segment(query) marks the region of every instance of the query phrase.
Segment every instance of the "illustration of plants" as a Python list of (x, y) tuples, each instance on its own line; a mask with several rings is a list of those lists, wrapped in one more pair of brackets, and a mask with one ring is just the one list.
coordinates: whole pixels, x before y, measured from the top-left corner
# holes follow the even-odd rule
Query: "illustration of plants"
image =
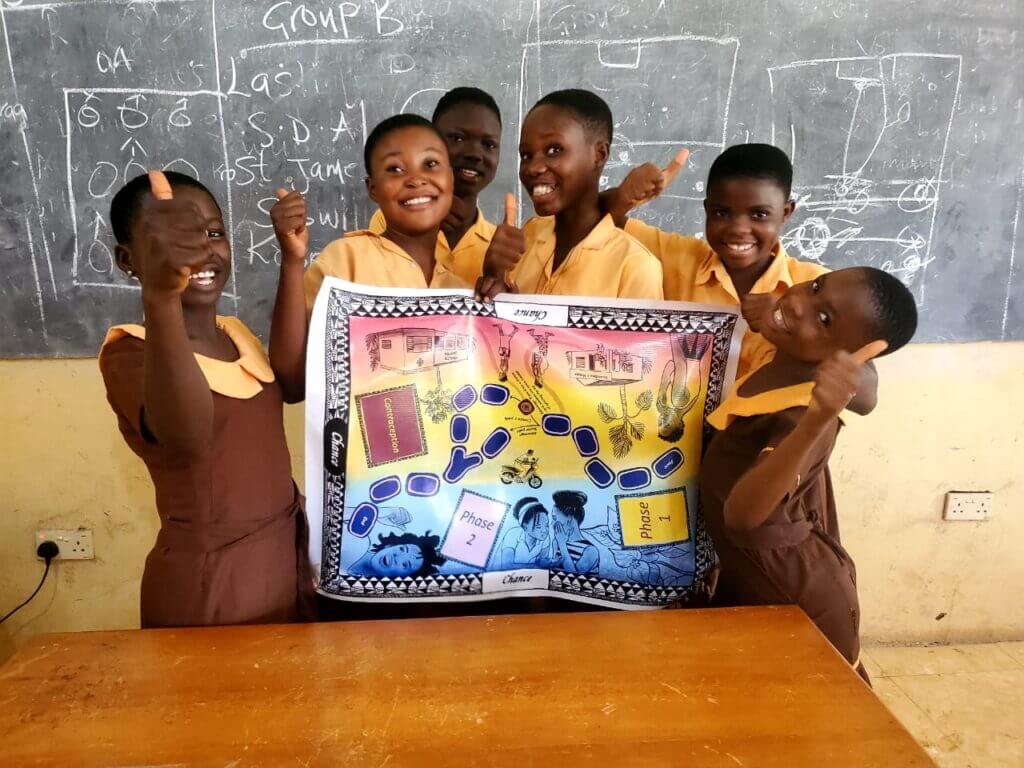
[[(616, 458), (622, 458), (630, 453), (635, 441), (643, 440), (646, 426), (639, 420), (640, 415), (651, 408), (653, 401), (653, 392), (647, 389), (638, 394), (634, 401), (635, 410), (631, 410), (625, 382), (618, 385), (620, 400), (619, 412), (607, 402), (600, 402), (597, 407), (598, 415), (605, 424), (615, 424), (610, 427), (608, 434), (612, 444), (613, 453)], [(652, 368), (652, 361), (646, 357), (639, 357), (641, 368), (640, 377), (646, 376)], [(598, 360), (606, 366), (608, 351), (599, 346)], [(613, 354), (624, 354), (614, 350)]]
[(422, 401), (427, 414), (434, 424), (446, 421), (455, 409), (452, 400), (454, 392), (444, 387), (441, 376), (441, 368), (434, 368), (436, 376), (436, 386), (425, 394)]

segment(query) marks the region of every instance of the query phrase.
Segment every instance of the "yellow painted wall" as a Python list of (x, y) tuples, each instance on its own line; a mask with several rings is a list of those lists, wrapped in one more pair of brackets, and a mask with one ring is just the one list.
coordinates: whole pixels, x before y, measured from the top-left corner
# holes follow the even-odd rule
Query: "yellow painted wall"
[[(902, 642), (992, 640), (1024, 637), (1024, 613), (1019, 606), (1024, 587), (1024, 481), (1024, 343), (913, 346), (880, 362), (880, 406), (871, 417), (850, 422), (832, 462), (844, 541), (858, 563), (865, 639)], [(103, 395), (102, 383), (94, 360), (0, 361), (0, 427), (5, 441), (0, 457), (0, 613), (14, 606), (34, 588), (43, 567), (34, 557), (33, 533), (37, 528), (93, 528), (97, 558), (93, 561), (58, 563), (48, 584), (34, 602), (0, 627), (0, 660), (27, 637), (40, 632), (135, 627), (138, 623), (138, 591), (143, 562), (157, 529), (150, 482), (141, 462), (124, 445)], [(943, 494), (949, 489), (995, 491), (995, 511), (987, 523), (946, 523), (941, 520)], [(296, 477), (302, 479), (302, 413), (292, 406), (286, 418)]]

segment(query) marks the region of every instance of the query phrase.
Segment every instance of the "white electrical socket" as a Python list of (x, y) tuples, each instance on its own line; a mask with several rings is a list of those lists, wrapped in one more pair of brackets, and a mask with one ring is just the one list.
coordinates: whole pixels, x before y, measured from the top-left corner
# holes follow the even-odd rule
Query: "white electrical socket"
[(55, 560), (90, 560), (95, 558), (92, 529), (81, 528), (74, 530), (40, 530), (36, 532), (35, 537), (36, 548), (46, 540), (55, 542), (60, 550)]
[(951, 491), (946, 494), (945, 504), (943, 514), (943, 519), (949, 521), (986, 521), (992, 509), (994, 494), (990, 492), (967, 492)]

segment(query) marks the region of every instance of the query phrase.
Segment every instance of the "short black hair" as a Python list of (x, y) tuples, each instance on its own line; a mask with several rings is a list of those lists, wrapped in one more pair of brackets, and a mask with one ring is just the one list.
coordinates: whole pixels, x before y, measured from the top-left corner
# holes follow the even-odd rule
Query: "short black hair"
[(574, 518), (578, 523), (582, 523), (585, 516), (585, 505), (587, 501), (587, 495), (581, 492), (577, 491), (560, 490), (552, 494), (552, 498), (555, 505), (559, 510), (568, 516)]
[[(131, 243), (131, 233), (137, 217), (140, 204), (145, 194), (152, 192), (148, 174), (142, 174), (133, 178), (118, 191), (111, 200), (109, 217), (112, 231), (118, 244), (126, 245)], [(202, 190), (208, 194), (220, 211), (220, 205), (209, 189), (195, 178), (175, 171), (165, 170), (164, 174), (172, 188), (176, 186), (187, 186)]]
[(918, 313), (915, 300), (911, 292), (900, 279), (883, 270), (871, 267), (852, 267), (860, 273), (868, 290), (875, 313), (875, 325), (872, 329), (872, 336), (887, 342), (888, 346), (880, 356), (894, 352), (907, 344), (915, 334), (918, 322)]
[(421, 127), (431, 131), (444, 143), (444, 139), (432, 122), (419, 115), (407, 113), (403, 113), (389, 117), (377, 124), (370, 133), (366, 140), (364, 147), (364, 167), (368, 176), (371, 171), (370, 167), (372, 153), (378, 143), (390, 133), (408, 127)]
[(420, 568), (410, 576), (417, 577), (436, 574), (439, 566), (446, 563), (447, 558), (439, 553), (440, 540), (439, 536), (431, 534), (429, 530), (425, 534), (419, 535), (409, 532), (401, 534), (390, 533), (385, 535), (378, 534), (378, 542), (369, 548), (370, 553), (376, 553), (386, 547), (405, 545), (415, 545), (420, 548), (423, 560)]
[(611, 143), (613, 136), (613, 117), (609, 106), (602, 98), (593, 92), (582, 89), (567, 89), (549, 93), (538, 101), (531, 110), (544, 105), (553, 105), (573, 112), (583, 124), (586, 131)]
[(548, 514), (547, 508), (535, 497), (525, 497), (516, 502), (513, 508), (513, 516), (520, 524), (524, 529), (538, 514)]
[(708, 192), (717, 181), (735, 178), (750, 178), (770, 180), (782, 190), (788, 200), (791, 193), (793, 173), (793, 167), (789, 158), (783, 150), (768, 144), (749, 143), (729, 146), (713, 162), (708, 172), (707, 187)]
[(463, 86), (454, 88), (445, 93), (438, 101), (431, 118), (435, 123), (444, 113), (461, 104), (474, 104), (487, 108), (493, 112), (500, 126), (502, 122), (500, 109), (492, 96), (479, 88)]

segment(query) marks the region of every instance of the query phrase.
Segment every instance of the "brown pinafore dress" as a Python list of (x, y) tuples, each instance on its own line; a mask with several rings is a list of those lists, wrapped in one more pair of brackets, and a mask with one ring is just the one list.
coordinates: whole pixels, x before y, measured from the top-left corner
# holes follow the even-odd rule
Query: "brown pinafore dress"
[(312, 616), (312, 579), (307, 550), (308, 529), (301, 495), (294, 485), (283, 425), (282, 394), (258, 339), (236, 318), (218, 317), (218, 323), (237, 348), (240, 358), (232, 363), (195, 355), (214, 396), (214, 427), (208, 452), (199, 459), (186, 460), (169, 454), (143, 430), (143, 356), (145, 333), (143, 326), (127, 325), (110, 328), (98, 360), (110, 403), (117, 416), (119, 428), (130, 448), (144, 461), (153, 481), (161, 525), (155, 544), (146, 561), (141, 590), (141, 622), (142, 628), (298, 621)]
[(711, 441), (701, 465), (701, 502), (707, 528), (713, 540), (721, 569), (713, 605), (748, 605), (791, 604), (800, 606), (839, 652), (855, 667), (859, 664), (859, 608), (854, 561), (840, 543), (835, 503), (828, 464), (837, 434), (817, 444), (809, 462), (810, 469), (761, 526), (749, 531), (730, 530), (724, 523), (724, 505), (734, 485), (765, 451), (772, 450), (794, 429), (810, 401), (813, 383), (800, 384), (745, 397), (738, 390), (754, 371), (736, 382), (730, 396), (709, 416), (709, 423), (718, 430)]

